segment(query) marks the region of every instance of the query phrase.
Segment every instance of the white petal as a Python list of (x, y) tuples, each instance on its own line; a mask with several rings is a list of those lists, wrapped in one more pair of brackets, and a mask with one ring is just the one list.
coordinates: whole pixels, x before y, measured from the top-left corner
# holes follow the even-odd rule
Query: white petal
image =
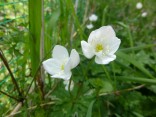
[(89, 43), (93, 43), (97, 41), (97, 39), (99, 39), (105, 41), (105, 39), (109, 39), (116, 36), (114, 29), (110, 26), (104, 26), (94, 31), (92, 31), (88, 39), (88, 40)]
[(137, 10), (138, 9), (141, 9), (143, 6), (141, 2), (138, 2), (136, 5)]
[(78, 52), (74, 49), (72, 49), (69, 60), (70, 61), (70, 65), (71, 69), (75, 68), (80, 62), (80, 58)]
[(143, 12), (141, 15), (142, 17), (146, 17), (147, 16), (147, 12)]
[(116, 59), (116, 55), (108, 55), (104, 56), (100, 55), (102, 56), (96, 56), (95, 58), (95, 62), (98, 64), (107, 64), (112, 61)]
[(93, 24), (89, 24), (85, 26), (89, 29), (92, 29), (94, 27)]
[(49, 74), (53, 75), (59, 72), (60, 72), (60, 66), (61, 66), (59, 61), (55, 59), (51, 58), (52, 59), (49, 59), (45, 61), (42, 63), (44, 68)]
[[(108, 41), (108, 43), (106, 44), (109, 48), (108, 49), (109, 54), (111, 54), (111, 55), (114, 54), (117, 51), (120, 45), (121, 41), (121, 40), (116, 37), (110, 39), (110, 41)], [(107, 48), (106, 49), (107, 49)], [(107, 50), (106, 51), (107, 51)]]
[(90, 22), (91, 21), (96, 21), (98, 19), (97, 15), (93, 14), (89, 17)]
[(69, 55), (67, 49), (65, 47), (58, 45), (56, 45), (53, 50), (52, 57), (53, 55), (53, 58), (60, 60), (64, 60), (69, 58)]
[(91, 45), (84, 41), (81, 41), (81, 45), (84, 56), (88, 58), (89, 59), (93, 57), (94, 55), (94, 49)]
[(62, 71), (50, 77), (55, 78), (61, 78), (59, 79), (69, 80), (72, 74), (71, 71), (68, 72)]

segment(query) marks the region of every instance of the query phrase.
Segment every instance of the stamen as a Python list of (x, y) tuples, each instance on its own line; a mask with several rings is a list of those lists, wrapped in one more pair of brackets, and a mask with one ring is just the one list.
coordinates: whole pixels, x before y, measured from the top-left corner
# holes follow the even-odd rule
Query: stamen
[(64, 70), (64, 64), (61, 65), (61, 70)]
[(97, 44), (95, 49), (97, 53), (98, 52), (99, 52), (103, 50), (103, 45), (101, 44)]

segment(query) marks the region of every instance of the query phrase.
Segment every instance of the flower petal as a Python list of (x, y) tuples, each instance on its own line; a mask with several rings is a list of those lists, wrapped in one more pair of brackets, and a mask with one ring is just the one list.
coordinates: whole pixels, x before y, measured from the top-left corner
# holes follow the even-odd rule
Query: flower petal
[(53, 75), (59, 72), (60, 72), (60, 66), (61, 66), (59, 61), (55, 59), (51, 58), (52, 59), (49, 59), (45, 61), (42, 63), (44, 68), (49, 74)]
[(99, 56), (96, 56), (95, 58), (95, 62), (98, 64), (107, 64), (116, 59), (116, 55), (108, 55), (104, 56), (103, 55)]
[(68, 60), (65, 65), (64, 68), (64, 70), (62, 70), (51, 76), (53, 78), (60, 78), (65, 80), (69, 80), (72, 74), (71, 70), (70, 61), (71, 60)]
[(96, 21), (98, 19), (97, 15), (93, 14), (89, 17), (90, 22), (91, 21)]
[(53, 78), (58, 78), (66, 80), (69, 80), (72, 74), (71, 71), (68, 72), (62, 71), (56, 74), (51, 76)]
[(58, 45), (56, 45), (53, 50), (52, 54), (53, 58), (60, 60), (68, 59), (69, 57), (69, 55), (67, 49), (65, 47)]
[(80, 58), (78, 52), (74, 49), (72, 49), (69, 60), (70, 61), (70, 65), (71, 69), (75, 68), (80, 62)]
[(94, 55), (94, 50), (92, 46), (86, 42), (85, 41), (81, 41), (81, 45), (84, 56), (88, 58), (89, 59), (91, 59)]
[(115, 53), (118, 49), (121, 42), (121, 40), (116, 37), (111, 37), (113, 38), (107, 39), (104, 41), (103, 42), (104, 48), (104, 52), (108, 54), (112, 54), (111, 55)]
[(100, 39), (101, 40), (105, 41), (105, 39), (109, 39), (116, 36), (114, 29), (110, 26), (104, 26), (94, 31), (92, 31), (88, 39), (88, 43), (93, 43)]
[(116, 37), (115, 37), (111, 39), (111, 42), (110, 40), (108, 44), (109, 48), (109, 54), (114, 54), (118, 49), (120, 45), (121, 41), (121, 40)]

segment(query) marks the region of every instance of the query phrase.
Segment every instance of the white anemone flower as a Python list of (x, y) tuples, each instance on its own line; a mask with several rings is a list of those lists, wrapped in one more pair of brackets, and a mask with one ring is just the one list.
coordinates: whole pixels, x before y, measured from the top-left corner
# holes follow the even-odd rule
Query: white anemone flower
[(50, 74), (52, 78), (60, 78), (65, 80), (69, 80), (72, 74), (71, 69), (75, 68), (79, 63), (80, 62), (80, 58), (78, 52), (74, 49), (73, 48), (69, 57), (69, 54), (66, 48), (62, 46), (58, 45), (56, 45), (53, 50), (52, 54), (52, 58), (49, 59), (43, 62), (43, 66), (46, 71)]
[(96, 30), (91, 32), (90, 36), (89, 34), (88, 42), (84, 41), (81, 41), (82, 50), (85, 57), (88, 57), (86, 58), (91, 59), (95, 54), (96, 58), (95, 56), (95, 62), (98, 64), (107, 64), (112, 61), (116, 59), (116, 55), (113, 54), (118, 50), (118, 49), (121, 42), (121, 40), (117, 38), (115, 32), (111, 26), (104, 26)]
[(65, 86), (65, 90), (68, 91), (69, 83), (70, 85), (70, 91), (72, 91), (74, 87), (74, 83), (71, 79), (71, 85), (69, 80), (66, 80), (63, 82)]
[(89, 24), (85, 26), (89, 29), (92, 29), (94, 27), (93, 24)]
[(98, 17), (97, 15), (93, 14), (89, 17), (90, 22), (91, 21), (97, 21)]
[(138, 9), (141, 9), (143, 6), (141, 2), (138, 2), (136, 5), (137, 10)]
[(141, 15), (142, 17), (146, 17), (147, 16), (147, 12), (143, 12)]

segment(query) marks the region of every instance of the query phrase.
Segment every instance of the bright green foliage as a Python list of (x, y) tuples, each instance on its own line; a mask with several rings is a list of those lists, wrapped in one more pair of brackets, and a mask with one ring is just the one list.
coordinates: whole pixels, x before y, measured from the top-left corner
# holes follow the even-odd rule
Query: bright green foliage
[[(0, 3), (0, 48), (3, 52), (16, 79), (22, 92), (26, 99), (16, 115), (22, 117), (28, 116), (37, 117), (155, 117), (156, 115), (156, 62), (156, 47), (155, 40), (156, 34), (155, 32), (156, 22), (155, 8), (156, 4), (155, 0), (142, 0), (143, 8), (139, 10), (136, 7), (137, 0), (52, 0), (44, 0), (44, 59), (40, 61), (41, 28), (42, 24), (41, 17), (42, 0), (31, 0), (27, 1), (13, 0), (3, 0)], [(43, 99), (43, 93), (35, 75), (37, 70), (41, 66), (41, 62), (51, 57), (51, 51), (56, 44), (63, 45), (70, 51), (74, 47), (80, 54), (81, 61), (77, 68), (72, 70), (72, 79), (74, 83), (74, 89), (71, 91), (66, 91), (62, 79), (52, 79), (49, 74), (45, 74), (44, 83), (44, 94), (45, 98)], [(116, 60), (107, 65), (99, 65), (95, 63), (93, 57), (91, 60), (87, 59), (83, 56), (80, 44), (81, 40), (87, 40), (91, 31), (104, 25), (112, 25), (117, 35), (121, 40), (121, 45), (116, 54), (117, 58)], [(1, 59), (0, 60), (0, 90), (18, 98), (18, 94), (11, 80), (11, 77)], [(0, 92), (0, 115), (5, 116), (11, 112), (18, 102), (13, 99), (8, 97)], [(91, 22), (87, 18), (94, 12), (98, 17), (97, 21), (93, 22), (94, 28), (90, 30), (85, 27)], [(142, 17), (141, 14), (145, 11), (148, 13), (146, 17)], [(33, 91), (29, 94), (28, 92), (29, 87)], [(76, 5), (75, 1), (79, 3)], [(101, 48), (99, 45), (99, 51)]]
[(30, 38), (29, 36), (30, 40), (29, 41), (30, 45), (30, 49), (31, 57), (30, 55), (31, 60), (32, 74), (32, 76), (34, 76), (39, 66), (40, 62), (40, 46), (41, 34), (42, 24), (43, 26), (42, 21), (42, 0), (29, 0), (29, 30)]

